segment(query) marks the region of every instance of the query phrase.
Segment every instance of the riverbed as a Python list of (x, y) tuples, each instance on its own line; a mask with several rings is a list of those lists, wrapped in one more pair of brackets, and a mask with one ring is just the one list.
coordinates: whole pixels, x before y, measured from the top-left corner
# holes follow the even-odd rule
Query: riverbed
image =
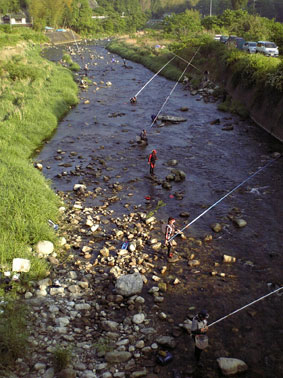
[[(119, 193), (119, 200), (110, 204), (110, 208), (118, 218), (136, 208), (148, 212), (156, 210), (155, 215), (161, 225), (170, 216), (175, 217), (179, 228), (187, 224), (231, 190), (274, 158), (274, 152), (283, 152), (283, 145), (251, 122), (217, 110), (217, 103), (206, 103), (198, 96), (193, 96), (179, 83), (162, 113), (187, 118), (186, 122), (178, 124), (154, 125), (151, 129), (151, 115), (158, 112), (175, 83), (158, 75), (140, 94), (136, 104), (130, 104), (129, 100), (154, 74), (139, 64), (126, 62), (128, 68), (124, 68), (122, 59), (118, 56), (107, 52), (103, 45), (89, 44), (80, 47), (82, 53), (72, 57), (82, 68), (87, 63), (89, 67), (87, 74), (92, 83), (80, 92), (80, 103), (61, 121), (55, 134), (44, 146), (35, 160), (42, 162), (44, 175), (51, 180), (54, 190), (68, 194), (71, 201), (75, 202), (73, 188), (76, 183), (85, 184), (90, 192), (100, 187), (104, 196), (88, 197), (84, 205), (88, 207), (99, 207), (110, 194), (110, 186), (118, 183), (124, 187)], [(186, 239), (177, 238), (178, 245), (173, 249), (180, 258), (175, 264), (167, 263), (166, 249), (156, 252), (146, 245), (148, 254), (158, 255), (157, 268), (168, 264), (168, 269), (163, 279), (169, 283), (164, 302), (159, 306), (173, 321), (159, 325), (169, 334), (190, 315), (203, 308), (208, 310), (211, 322), (268, 293), (282, 285), (282, 268), (283, 180), (282, 176), (283, 160), (281, 157), (252, 178), (197, 221), (185, 231)], [(250, 369), (242, 376), (279, 378), (283, 370), (282, 350), (283, 346), (282, 297), (276, 294), (209, 329), (210, 345), (202, 357), (204, 366), (193, 373), (195, 377), (220, 377), (216, 361), (218, 357), (233, 357), (243, 359)], [(179, 336), (173, 359), (170, 365), (160, 368), (159, 377), (171, 377), (173, 368), (179, 369), (186, 377), (186, 367), (193, 361), (193, 346), (190, 337), (184, 333)], [(172, 188), (166, 191), (161, 184), (172, 169), (169, 161), (173, 159), (178, 161), (176, 168), (185, 172), (187, 178), (181, 182), (171, 182)], [(157, 160), (154, 179), (149, 175), (148, 156), (153, 149), (157, 150)], [(142, 147), (136, 143), (136, 137), (144, 128), (148, 129), (148, 146)], [(248, 224), (242, 228), (236, 228), (232, 218), (243, 218)], [(162, 226), (154, 230), (152, 236), (163, 242)], [(221, 262), (224, 254), (236, 257), (236, 262), (229, 264)], [(56, 60), (60, 59), (61, 47), (47, 53)], [(200, 265), (192, 268), (187, 264), (190, 259), (200, 260)], [(210, 227), (217, 222), (221, 225), (221, 232), (215, 233)], [(173, 276), (181, 280), (179, 285), (169, 285)], [(158, 200), (167, 205), (157, 209)], [(154, 285), (149, 276), (147, 288)], [(184, 217), (180, 217), (180, 213), (189, 213)], [(106, 231), (111, 231), (110, 226), (105, 226)], [(82, 70), (78, 78), (86, 73)]]

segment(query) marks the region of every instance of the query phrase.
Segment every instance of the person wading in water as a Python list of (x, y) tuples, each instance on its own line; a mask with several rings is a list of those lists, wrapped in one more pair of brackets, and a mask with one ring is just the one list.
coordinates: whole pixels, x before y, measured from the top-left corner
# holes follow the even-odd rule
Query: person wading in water
[(208, 329), (207, 324), (207, 320), (209, 316), (209, 315), (206, 310), (202, 310), (193, 318), (192, 322), (191, 333), (195, 343), (195, 357), (197, 365), (200, 365), (200, 358), (202, 350), (206, 348), (208, 344), (208, 339), (206, 335), (206, 333)]
[(150, 175), (154, 175), (154, 171), (155, 163), (157, 159), (157, 155), (156, 150), (153, 150), (149, 156), (148, 160), (148, 164), (150, 164)]

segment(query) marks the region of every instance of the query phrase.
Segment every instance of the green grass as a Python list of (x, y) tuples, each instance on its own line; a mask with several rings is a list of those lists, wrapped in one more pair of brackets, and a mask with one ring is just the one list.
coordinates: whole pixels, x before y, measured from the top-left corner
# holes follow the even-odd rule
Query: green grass
[(59, 372), (64, 369), (67, 368), (71, 361), (72, 357), (72, 348), (70, 347), (63, 347), (57, 346), (53, 353), (53, 364), (55, 372)]
[(51, 190), (50, 185), (39, 171), (34, 168), (31, 157), (36, 148), (45, 140), (50, 137), (57, 126), (59, 120), (77, 101), (77, 87), (69, 70), (53, 63), (47, 61), (40, 56), (40, 49), (36, 46), (30, 46), (20, 55), (15, 56), (0, 63), (0, 119), (1, 123), (0, 132), (0, 189), (1, 193), (0, 212), (0, 270), (10, 270), (12, 259), (16, 257), (29, 258), (31, 262), (30, 278), (35, 279), (43, 277), (48, 267), (45, 260), (39, 260), (30, 253), (26, 246), (32, 245), (41, 240), (49, 240), (56, 242), (57, 237), (48, 224), (48, 219), (57, 220), (60, 201), (56, 194)]

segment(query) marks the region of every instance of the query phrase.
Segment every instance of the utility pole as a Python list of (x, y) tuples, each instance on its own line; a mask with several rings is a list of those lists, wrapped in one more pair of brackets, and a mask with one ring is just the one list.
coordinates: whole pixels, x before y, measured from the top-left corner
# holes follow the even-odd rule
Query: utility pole
[(212, 15), (212, 0), (210, 0), (210, 18)]

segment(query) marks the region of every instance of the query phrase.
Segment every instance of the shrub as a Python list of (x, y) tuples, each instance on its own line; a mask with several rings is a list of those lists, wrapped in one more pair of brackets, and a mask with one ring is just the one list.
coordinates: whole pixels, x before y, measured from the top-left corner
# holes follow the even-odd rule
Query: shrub
[(53, 352), (53, 357), (52, 355), (53, 363), (53, 364), (55, 372), (59, 372), (64, 369), (67, 368), (71, 361), (72, 355), (72, 348), (70, 347), (63, 347), (57, 346), (57, 347)]

